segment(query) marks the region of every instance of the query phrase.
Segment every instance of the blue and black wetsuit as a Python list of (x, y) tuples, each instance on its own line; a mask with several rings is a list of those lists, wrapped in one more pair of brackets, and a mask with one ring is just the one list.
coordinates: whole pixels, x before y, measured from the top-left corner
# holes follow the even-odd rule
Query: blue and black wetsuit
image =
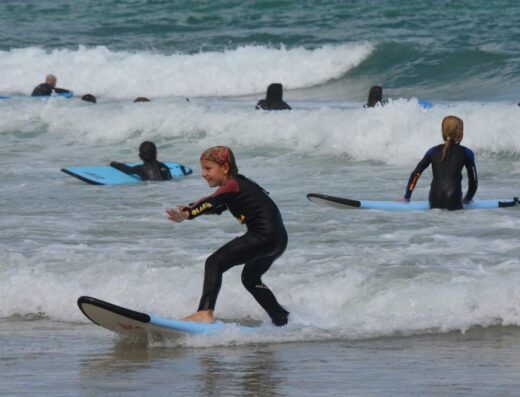
[[(458, 144), (451, 144), (447, 151), (444, 159), (442, 160), (444, 144), (441, 144), (428, 150), (424, 156), (410, 176), (404, 197), (409, 200), (419, 178), (424, 170), (432, 163), (433, 177), (429, 197), (430, 207), (450, 210), (463, 209), (463, 203), (469, 203), (477, 191), (478, 183), (476, 167), (473, 153), (470, 149)], [(462, 168), (466, 166), (468, 178), (468, 190), (463, 200), (461, 183), (462, 179)]]
[(247, 232), (242, 236), (234, 239), (220, 248), (206, 260), (203, 291), (198, 310), (214, 310), (219, 291), (221, 286), (223, 273), (234, 266), (245, 264), (242, 273), (242, 282), (245, 287), (270, 316), (274, 324), (281, 326), (287, 323), (288, 312), (279, 304), (271, 290), (262, 282), (261, 277), (278, 257), (282, 255), (286, 248), (288, 240), (287, 233), (280, 212), (265, 190), (254, 182), (239, 174), (236, 178), (231, 178), (213, 194), (185, 207), (189, 212), (189, 220), (204, 214), (220, 214), (227, 209), (237, 218), (239, 222), (247, 226)]
[(130, 174), (138, 175), (142, 180), (155, 180), (153, 181), (171, 180), (172, 176), (169, 167), (163, 163), (155, 160), (155, 161), (146, 162), (142, 164), (135, 166), (129, 166), (123, 163), (116, 162), (114, 161), (110, 163), (111, 166), (125, 173)]

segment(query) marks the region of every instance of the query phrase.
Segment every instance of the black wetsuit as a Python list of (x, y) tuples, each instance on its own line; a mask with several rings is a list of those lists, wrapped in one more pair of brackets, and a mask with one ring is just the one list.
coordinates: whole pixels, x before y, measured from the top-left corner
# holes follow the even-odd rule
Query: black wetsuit
[(270, 102), (265, 99), (261, 99), (257, 104), (255, 108), (258, 110), (258, 109), (267, 110), (291, 110), (291, 107), (284, 101), (280, 99), (281, 100), (270, 101)]
[[(463, 204), (471, 201), (478, 187), (478, 183), (476, 167), (473, 153), (470, 149), (458, 144), (452, 144), (449, 148), (444, 159), (441, 161), (444, 144), (430, 148), (410, 176), (406, 190), (405, 199), (410, 199), (411, 195), (422, 172), (432, 163), (433, 177), (429, 196), (430, 208), (436, 208), (454, 210), (463, 208)], [(468, 178), (468, 190), (464, 198), (462, 198), (462, 189), (461, 184), (463, 167), (466, 167)]]
[(143, 180), (155, 180), (153, 181), (171, 180), (172, 176), (169, 167), (163, 163), (158, 161), (151, 161), (153, 162), (148, 162), (135, 166), (129, 166), (125, 164), (117, 162), (111, 162), (110, 165), (115, 168), (119, 170), (128, 174), (134, 174), (139, 176)]
[(283, 99), (283, 89), (282, 84), (278, 83), (273, 83), (268, 86), (266, 94), (266, 98), (259, 101), (258, 102), (255, 108), (257, 109), (270, 110), (291, 110), (291, 108)]
[(245, 223), (248, 231), (242, 236), (234, 239), (220, 248), (206, 260), (203, 291), (198, 310), (214, 310), (216, 302), (222, 281), (222, 274), (232, 267), (245, 263), (242, 273), (242, 283), (269, 315), (275, 325), (286, 325), (288, 313), (277, 301), (274, 295), (266, 285), (262, 283), (261, 277), (270, 267), (275, 260), (285, 251), (288, 239), (286, 230), (280, 213), (276, 205), (259, 185), (243, 176), (239, 175), (235, 178), (230, 179), (212, 195), (204, 198), (186, 208), (189, 212), (189, 220), (203, 214), (219, 214), (228, 209), (241, 223)]
[(43, 83), (34, 88), (34, 89), (31, 95), (32, 96), (50, 96), (54, 92), (58, 94), (63, 93), (69, 93), (70, 91), (65, 89), (53, 87), (53, 86), (47, 83)]

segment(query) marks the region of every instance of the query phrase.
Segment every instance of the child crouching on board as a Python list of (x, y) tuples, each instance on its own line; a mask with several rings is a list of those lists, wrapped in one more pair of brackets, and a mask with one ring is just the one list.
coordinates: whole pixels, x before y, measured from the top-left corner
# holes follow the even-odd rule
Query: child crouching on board
[(213, 322), (216, 302), (222, 282), (223, 273), (234, 266), (245, 264), (241, 276), (243, 285), (269, 315), (276, 326), (287, 325), (289, 312), (280, 305), (271, 290), (262, 282), (261, 277), (278, 257), (282, 255), (286, 248), (288, 239), (286, 230), (279, 210), (266, 191), (254, 182), (239, 173), (233, 153), (227, 146), (215, 146), (204, 151), (200, 158), (202, 176), (210, 187), (219, 187), (214, 193), (189, 205), (180, 205), (166, 210), (169, 219), (177, 223), (206, 214), (220, 214), (227, 209), (237, 218), (239, 222), (246, 225), (247, 229), (245, 234), (223, 245), (206, 260), (202, 295), (197, 312), (182, 319), (188, 321)]

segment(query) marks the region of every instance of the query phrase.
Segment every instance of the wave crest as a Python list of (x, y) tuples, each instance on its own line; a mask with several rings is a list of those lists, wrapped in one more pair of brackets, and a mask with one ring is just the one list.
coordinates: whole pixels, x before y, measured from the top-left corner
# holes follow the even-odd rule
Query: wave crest
[(282, 82), (287, 89), (310, 87), (340, 77), (368, 57), (374, 49), (370, 43), (353, 43), (338, 45), (327, 45), (314, 49), (300, 47), (289, 49), (284, 46), (277, 48), (250, 45), (220, 52), (202, 52), (191, 54), (176, 53), (168, 55), (150, 52), (112, 51), (102, 46), (91, 48), (80, 46), (77, 50), (57, 49), (50, 51), (35, 47), (0, 51), (0, 71), (4, 77), (0, 83), (0, 93), (28, 93), (49, 73), (57, 74), (59, 80), (58, 85), (73, 90), (76, 94), (91, 93), (97, 96), (115, 98), (132, 98), (143, 95), (153, 97), (188, 96), (238, 96), (264, 92), (268, 84), (274, 81)]

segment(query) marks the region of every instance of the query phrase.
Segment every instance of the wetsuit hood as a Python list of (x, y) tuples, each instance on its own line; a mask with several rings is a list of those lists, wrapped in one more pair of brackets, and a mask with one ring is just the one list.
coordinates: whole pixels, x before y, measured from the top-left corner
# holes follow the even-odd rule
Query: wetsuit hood
[(266, 94), (266, 101), (268, 104), (272, 103), (276, 101), (282, 100), (283, 96), (283, 89), (282, 84), (278, 83), (273, 83), (268, 86)]
[(368, 99), (366, 107), (374, 107), (377, 103), (382, 101), (383, 93), (382, 87), (380, 86), (373, 86), (369, 91)]

